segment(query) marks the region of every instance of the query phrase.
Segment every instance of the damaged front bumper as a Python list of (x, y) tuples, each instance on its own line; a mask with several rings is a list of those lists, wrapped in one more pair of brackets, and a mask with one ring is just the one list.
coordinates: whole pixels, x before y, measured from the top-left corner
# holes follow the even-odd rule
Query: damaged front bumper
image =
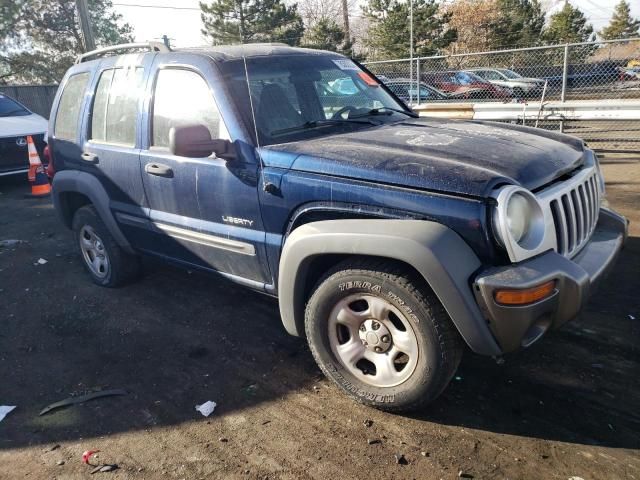
[[(579, 253), (570, 259), (552, 251), (540, 255), (534, 258), (511, 266), (491, 268), (481, 272), (476, 278), (473, 285), (476, 298), (494, 336), (503, 352), (509, 352), (530, 345), (543, 336), (545, 332), (551, 328), (556, 328), (577, 316), (584, 307), (595, 288), (613, 266), (627, 235), (628, 223), (626, 219), (611, 210), (601, 209), (598, 223), (592, 237)], [(546, 297), (533, 303), (524, 305), (501, 305), (495, 299), (496, 292), (506, 289), (515, 290), (532, 288), (555, 280), (555, 289)]]

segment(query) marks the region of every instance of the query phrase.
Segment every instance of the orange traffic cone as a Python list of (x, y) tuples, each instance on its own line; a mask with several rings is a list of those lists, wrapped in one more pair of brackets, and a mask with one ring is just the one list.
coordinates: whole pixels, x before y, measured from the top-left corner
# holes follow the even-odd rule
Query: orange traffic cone
[(27, 136), (28, 150), (30, 169), (29, 167), (28, 178), (31, 183), (31, 195), (37, 197), (45, 196), (50, 194), (51, 190), (46, 173), (45, 172), (39, 156), (36, 149), (35, 145), (31, 136)]

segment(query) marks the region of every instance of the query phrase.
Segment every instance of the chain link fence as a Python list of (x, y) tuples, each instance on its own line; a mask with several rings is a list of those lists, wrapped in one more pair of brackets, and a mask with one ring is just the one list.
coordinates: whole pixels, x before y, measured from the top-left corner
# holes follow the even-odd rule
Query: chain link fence
[[(640, 99), (640, 39), (605, 41), (460, 54), (372, 62), (364, 64), (405, 102), (414, 106), (432, 103), (522, 102), (527, 103), (553, 101), (596, 100), (594, 101)], [(640, 120), (611, 120), (604, 122), (575, 121), (570, 123), (561, 121), (543, 123), (540, 127), (557, 129), (580, 136), (606, 150), (640, 150)]]

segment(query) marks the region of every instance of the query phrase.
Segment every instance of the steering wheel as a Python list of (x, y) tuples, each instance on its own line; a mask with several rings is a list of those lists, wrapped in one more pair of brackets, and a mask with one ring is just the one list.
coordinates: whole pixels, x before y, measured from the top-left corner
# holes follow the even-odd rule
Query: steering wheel
[(333, 119), (337, 119), (342, 118), (342, 114), (346, 112), (351, 112), (357, 110), (357, 107), (355, 107), (350, 105), (348, 106), (343, 107), (333, 114), (331, 118)]

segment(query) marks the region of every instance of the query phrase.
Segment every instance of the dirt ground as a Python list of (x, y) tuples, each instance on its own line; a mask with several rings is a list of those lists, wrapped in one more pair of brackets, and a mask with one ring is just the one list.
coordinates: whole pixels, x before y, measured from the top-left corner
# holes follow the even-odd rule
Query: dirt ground
[[(0, 251), (0, 405), (18, 405), (0, 424), (0, 478), (70, 479), (91, 478), (91, 468), (80, 461), (83, 450), (100, 449), (96, 463), (117, 463), (118, 471), (95, 474), (99, 478), (362, 479), (453, 479), (459, 476), (480, 479), (640, 479), (640, 356), (640, 158), (606, 158), (604, 165), (610, 203), (632, 220), (630, 239), (614, 272), (592, 301), (585, 315), (527, 350), (506, 356), (504, 364), (467, 352), (454, 381), (436, 403), (420, 414), (401, 416), (382, 413), (354, 403), (323, 378), (303, 341), (287, 336), (280, 322), (276, 301), (221, 280), (147, 261), (143, 279), (121, 290), (95, 287), (84, 273), (70, 235), (58, 221), (49, 201), (24, 198), (29, 186), (24, 179), (0, 178), (0, 239), (18, 239), (26, 242)], [(105, 388), (123, 388), (128, 395), (105, 398), (38, 416), (43, 406), (70, 396)], [(213, 399), (219, 406), (208, 419), (195, 411), (194, 405)], [(407, 464), (397, 464), (394, 455), (403, 454)]]

